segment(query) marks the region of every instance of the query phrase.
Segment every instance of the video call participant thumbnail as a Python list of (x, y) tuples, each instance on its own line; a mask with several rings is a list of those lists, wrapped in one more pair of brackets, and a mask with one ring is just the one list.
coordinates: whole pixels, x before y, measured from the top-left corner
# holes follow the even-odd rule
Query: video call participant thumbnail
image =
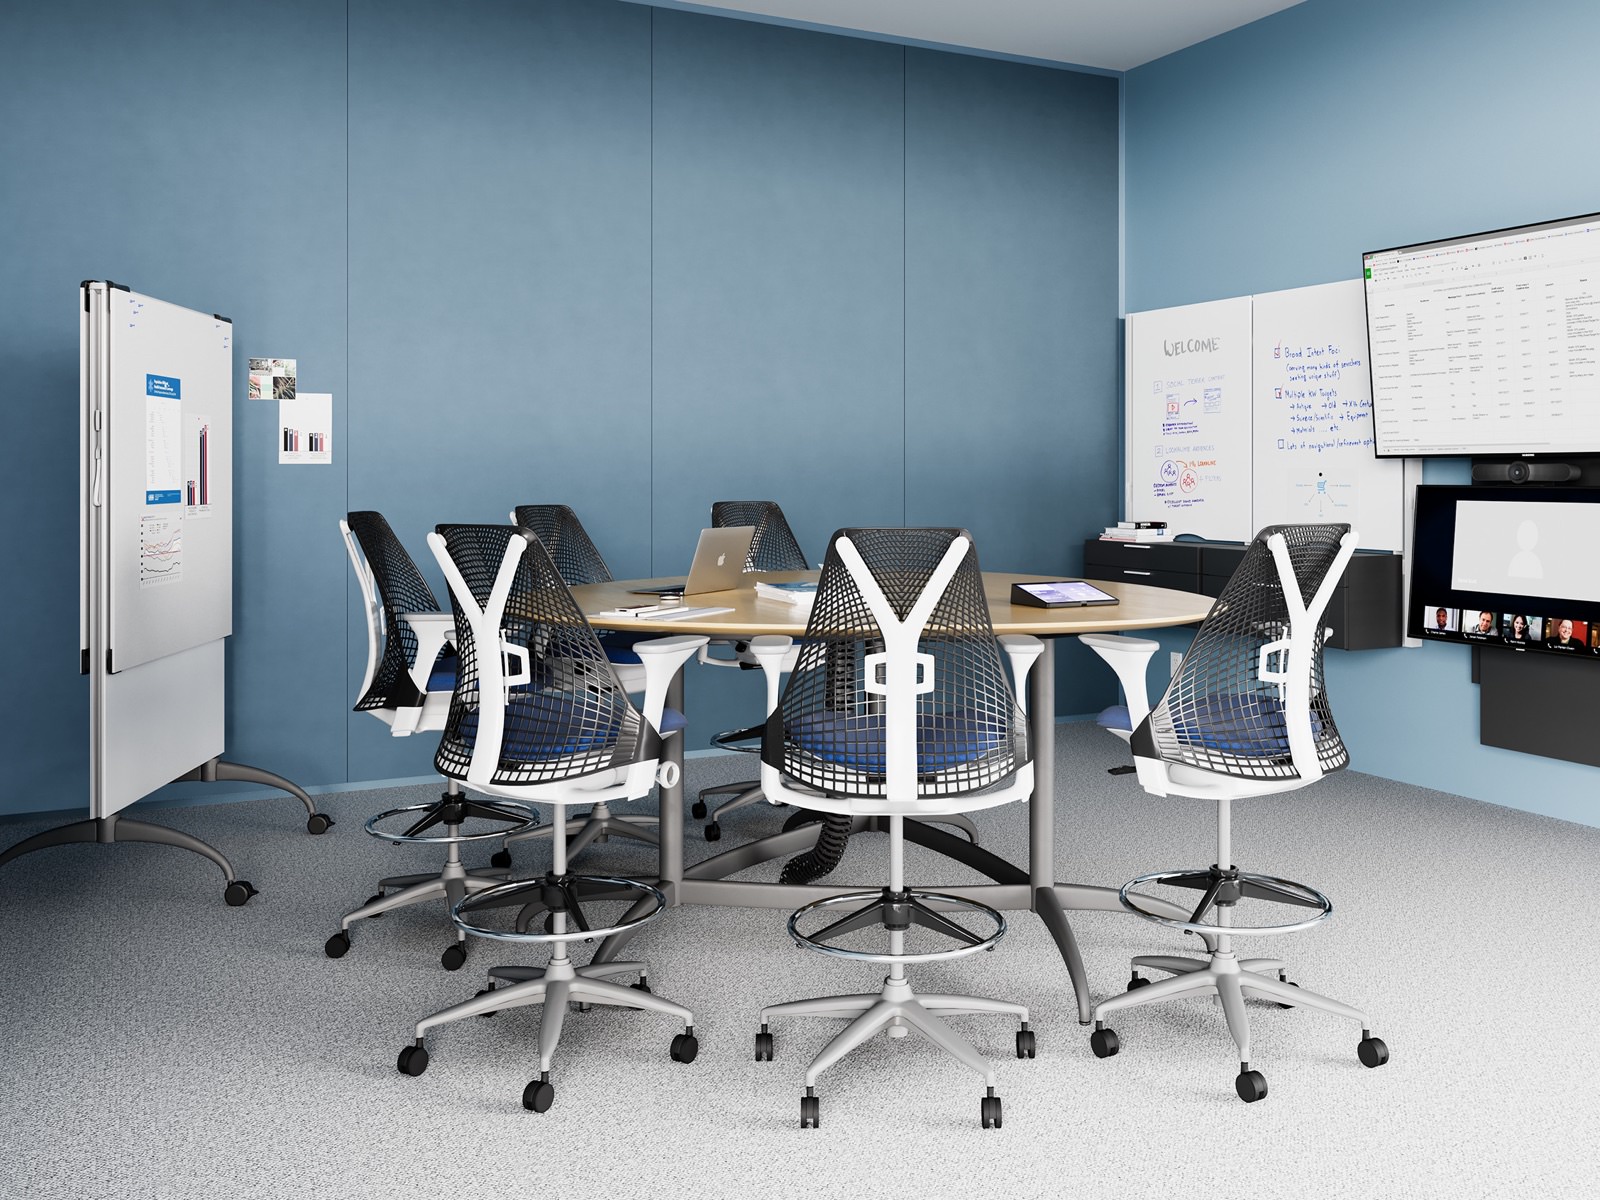
[(1463, 632), (1470, 638), (1491, 638), (1498, 637), (1500, 633), (1496, 616), (1492, 610), (1468, 610), (1463, 611)]
[(1549, 621), (1546, 627), (1546, 646), (1551, 649), (1566, 651), (1575, 651), (1586, 648), (1588, 636), (1588, 625), (1585, 621), (1560, 618)]
[(1459, 610), (1452, 608), (1436, 606), (1423, 606), (1423, 627), (1425, 632), (1434, 636), (1457, 632), (1459, 628)]
[(1502, 623), (1502, 632), (1506, 639), (1512, 643), (1525, 644), (1535, 643), (1541, 640), (1542, 619), (1538, 617), (1530, 617), (1524, 614), (1505, 614)]

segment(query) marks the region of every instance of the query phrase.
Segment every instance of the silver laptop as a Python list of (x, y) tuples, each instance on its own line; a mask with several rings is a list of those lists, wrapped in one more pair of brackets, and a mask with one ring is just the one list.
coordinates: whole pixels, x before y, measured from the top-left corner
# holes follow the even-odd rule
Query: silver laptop
[(689, 595), (732, 590), (740, 586), (740, 580), (755, 532), (754, 525), (702, 529), (694, 557), (684, 585), (662, 585), (631, 589), (634, 594)]

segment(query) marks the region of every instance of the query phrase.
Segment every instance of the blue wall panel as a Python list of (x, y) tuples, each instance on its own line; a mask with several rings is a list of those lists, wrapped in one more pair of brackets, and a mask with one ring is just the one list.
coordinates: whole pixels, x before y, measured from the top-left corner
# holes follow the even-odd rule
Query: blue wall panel
[[(0, 813), (83, 806), (87, 688), (76, 676), (76, 282), (107, 275), (165, 299), (231, 315), (237, 328), (236, 633), (229, 645), (229, 754), (315, 785), (428, 774), (432, 737), (397, 741), (351, 706), (366, 646), (336, 521), (350, 507), (383, 510), (446, 598), (423, 536), (437, 521), (502, 521), (514, 503), (559, 500), (577, 507), (619, 576), (682, 570), (714, 498), (778, 498), (814, 560), (838, 525), (952, 520), (973, 527), (991, 565), (1071, 567), (1073, 542), (1108, 513), (1115, 487), (1086, 464), (1057, 475), (1057, 441), (1116, 440), (1099, 403), (1114, 356), (1115, 113), (1109, 81), (616, 2), (489, 0), (471, 5), (273, 0), (245, 8), (164, 1), (135, 6), (80, 1), (4, 11), (2, 102), (0, 191), (0, 348), (22, 435), (0, 440), (3, 497), (14, 522), (15, 620), (29, 633), (0, 706), (0, 737), (14, 782)], [(243, 399), (246, 356), (297, 357), (301, 389), (335, 394), (335, 466), (279, 468), (276, 404)], [(760, 705), (753, 675), (692, 674), (693, 746)], [(965, 407), (980, 382), (990, 435), (975, 439)]]
[[(276, 469), (277, 405), (244, 401), (246, 354), (299, 354), (304, 387), (342, 392), (344, 385), (344, 13), (314, 0), (284, 0), (269, 7), (191, 3), (10, 5), (0, 20), (7, 61), (0, 80), (0, 254), (4, 288), (0, 348), (15, 426), (0, 443), (0, 483), (10, 531), (12, 641), (0, 709), (0, 744), (11, 781), (0, 811), (82, 808), (87, 798), (87, 682), (77, 676), (77, 282), (106, 277), (174, 303), (231, 316), (236, 328), (235, 633), (229, 644), (228, 751), (236, 759), (319, 781), (343, 761), (343, 726), (326, 703), (344, 683), (344, 580), (311, 518), (343, 495), (343, 468)], [(290, 26), (296, 31), (293, 55), (269, 53)]]
[[(508, 0), (463, 6), (357, 0), (351, 11), (351, 507), (384, 511), (448, 608), (450, 599), (424, 539), (440, 521), (504, 522), (515, 504), (556, 501), (572, 504), (618, 573), (648, 572), (649, 384), (649, 10), (632, 5)], [(403, 777), (427, 772), (438, 739), (428, 734), (398, 742), (367, 713), (350, 715), (350, 778)], [(352, 654), (346, 693), (353, 697), (365, 658)]]
[[(1115, 448), (1120, 417), (1117, 352), (1117, 220), (1117, 80), (916, 50), (906, 52), (906, 522), (966, 526), (972, 531), (985, 569), (1055, 574), (1081, 570), (1081, 541), (1117, 518)], [(1099, 660), (1067, 641), (1058, 659), (1058, 712), (1094, 712), (1115, 698), (1114, 680)]]
[[(1487, 0), (1422, 0), (1401, 6), (1373, 0), (1311, 1), (1130, 73), (1126, 78), (1127, 304), (1130, 311), (1359, 277), (1362, 251), (1580, 213), (1600, 206), (1600, 169), (1581, 117), (1600, 104), (1592, 48), (1600, 34), (1600, 9), (1584, 0), (1546, 0), (1511, 11)], [(1479, 745), (1478, 698), (1464, 647), (1425, 645), (1416, 649), (1329, 655), (1330, 692), (1356, 767), (1380, 775), (1595, 825), (1594, 769)], [(1428, 482), (1465, 482), (1465, 461), (1441, 459), (1424, 472)]]
[[(820, 561), (828, 536), (841, 525), (902, 522), (902, 50), (896, 46), (660, 10), (655, 15), (654, 170), (653, 509), (655, 569), (663, 574), (684, 571), (714, 499), (767, 498), (779, 501), (811, 561)], [(716, 730), (748, 724), (759, 712), (762, 697), (753, 675), (731, 696), (733, 672), (690, 674), (693, 748)]]

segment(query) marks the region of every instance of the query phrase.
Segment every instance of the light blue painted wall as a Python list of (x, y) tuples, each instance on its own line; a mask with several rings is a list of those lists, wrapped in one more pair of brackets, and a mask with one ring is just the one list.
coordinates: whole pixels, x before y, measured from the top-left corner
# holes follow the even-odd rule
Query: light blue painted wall
[[(87, 680), (76, 674), (78, 593), (77, 532), (78, 281), (109, 278), (165, 300), (233, 318), (236, 331), (235, 395), (244, 397), (246, 355), (300, 355), (305, 389), (345, 392), (344, 9), (311, 0), (242, 7), (154, 0), (137, 5), (75, 2), (4, 6), (0, 29), (7, 64), (0, 72), (0, 358), (11, 428), (0, 444), (10, 631), (0, 709), (0, 751), (7, 768), (0, 812), (83, 807), (87, 802)], [(344, 735), (329, 700), (345, 689), (345, 590), (325, 514), (344, 504), (344, 468), (288, 470), (275, 467), (277, 406), (240, 400), (235, 404), (235, 636), (229, 641), (228, 743), (233, 756), (316, 782), (343, 770)], [(292, 52), (281, 49), (284, 29), (295, 29)]]
[[(1591, 211), (1600, 206), (1600, 164), (1587, 128), (1600, 96), (1592, 49), (1600, 38), (1600, 8), (1585, 0), (1539, 0), (1512, 8), (1485, 0), (1309, 0), (1304, 4), (1129, 73), (1125, 78), (1126, 306), (1132, 311), (1358, 277), (1362, 251)], [(1426, 645), (1417, 649), (1329, 655), (1333, 703), (1360, 770), (1588, 824), (1600, 824), (1594, 769), (1478, 745), (1478, 696), (1465, 647)], [(1465, 482), (1464, 461), (1429, 463), (1427, 482)]]
[[(237, 401), (236, 616), (229, 656), (229, 755), (316, 785), (426, 774), (433, 739), (391, 740), (377, 721), (348, 711), (366, 652), (336, 522), (349, 507), (384, 510), (444, 596), (422, 536), (438, 520), (501, 521), (514, 503), (559, 500), (576, 506), (620, 576), (682, 570), (713, 498), (763, 495), (783, 502), (813, 557), (840, 524), (948, 519), (973, 526), (988, 565), (1071, 566), (1076, 544), (1107, 518), (1115, 489), (1104, 474), (1115, 432), (1116, 81), (603, 0), (483, 0), (470, 5), (272, 0), (246, 7), (160, 0), (134, 6), (80, 0), (0, 12), (7, 67), (0, 75), (0, 361), (22, 436), (1, 440), (0, 498), (14, 518), (15, 616), (26, 633), (0, 696), (0, 749), (11, 770), (0, 814), (84, 805), (87, 691), (76, 670), (76, 282), (96, 276), (236, 319), (240, 398), (247, 354), (298, 357), (302, 388), (336, 394), (335, 467), (277, 468), (274, 404)], [(749, 677), (691, 677), (692, 749), (716, 729), (747, 723), (759, 694)], [(1104, 672), (1063, 689), (1063, 711), (1091, 711), (1110, 698)], [(299, 826), (291, 800), (262, 818)], [(911, 349), (940, 369), (908, 374)]]

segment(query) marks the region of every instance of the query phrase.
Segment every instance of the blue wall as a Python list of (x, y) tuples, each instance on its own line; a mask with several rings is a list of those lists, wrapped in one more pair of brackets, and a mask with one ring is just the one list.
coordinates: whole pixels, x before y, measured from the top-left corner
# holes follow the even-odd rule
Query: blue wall
[[(1512, 9), (1489, 0), (1311, 0), (1304, 4), (1129, 73), (1125, 78), (1126, 304), (1133, 311), (1358, 277), (1362, 251), (1580, 213), (1600, 207), (1600, 164), (1588, 126), (1600, 99), (1592, 49), (1600, 40), (1600, 8), (1588, 0), (1542, 0)], [(1478, 745), (1478, 702), (1466, 648), (1427, 644), (1417, 649), (1330, 655), (1329, 676), (1335, 707), (1358, 769), (1459, 794), (1598, 825), (1594, 769)], [(1465, 482), (1464, 461), (1440, 461), (1426, 467), (1427, 482)]]
[[(155, 1), (8, 6), (1, 17), (0, 130), (0, 358), (23, 436), (5, 440), (2, 494), (14, 521), (14, 620), (27, 634), (0, 702), (0, 738), (13, 781), (0, 812), (82, 807), (86, 789), (86, 684), (76, 676), (76, 282), (110, 277), (151, 295), (234, 317), (238, 354), (298, 357), (302, 389), (335, 393), (335, 467), (277, 468), (274, 404), (237, 401), (236, 633), (230, 644), (229, 755), (316, 785), (426, 774), (432, 739), (391, 740), (376, 720), (348, 712), (366, 653), (336, 522), (349, 507), (382, 509), (438, 585), (422, 536), (436, 521), (503, 520), (514, 503), (561, 500), (577, 508), (619, 576), (682, 570), (712, 499), (757, 495), (780, 500), (812, 556), (840, 524), (955, 522), (972, 527), (987, 567), (1069, 572), (1082, 538), (1115, 515), (1117, 320), (1117, 81), (617, 2), (501, 0), (454, 6), (403, 0), (273, 0), (250, 6)], [(692, 748), (713, 730), (746, 723), (759, 695), (748, 677), (691, 674)], [(1063, 653), (1060, 711), (1092, 712), (1110, 697), (1105, 671)]]

